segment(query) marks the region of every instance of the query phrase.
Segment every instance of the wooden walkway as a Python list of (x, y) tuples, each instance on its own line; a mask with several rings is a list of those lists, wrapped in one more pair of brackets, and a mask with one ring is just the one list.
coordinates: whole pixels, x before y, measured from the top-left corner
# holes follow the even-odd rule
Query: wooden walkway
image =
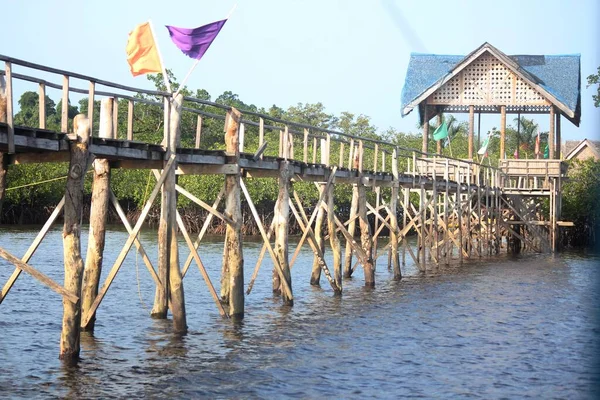
[[(0, 304), (6, 297), (22, 270), (61, 295), (65, 307), (61, 340), (61, 359), (76, 359), (79, 354), (79, 330), (94, 330), (95, 314), (131, 247), (135, 245), (157, 286), (152, 316), (165, 319), (170, 309), (176, 333), (187, 330), (183, 280), (192, 263), (198, 265), (221, 316), (243, 318), (245, 292), (249, 294), (264, 256), (268, 253), (274, 263), (274, 291), (280, 293), (284, 304), (293, 305), (293, 291), (290, 272), (302, 246), (309, 245), (315, 255), (310, 284), (319, 285), (322, 273), (335, 293), (343, 292), (343, 279), (355, 273), (355, 259), (362, 268), (366, 286), (375, 286), (376, 258), (385, 254), (395, 279), (402, 280), (402, 265), (408, 255), (421, 270), (469, 258), (498, 255), (501, 251), (555, 251), (560, 215), (560, 184), (566, 172), (563, 163), (553, 160), (502, 160), (499, 168), (422, 152), (389, 143), (289, 121), (202, 100), (128, 87), (0, 55), (5, 64), (1, 94), (6, 101), (6, 110), (0, 109), (0, 145), (5, 173), (8, 164), (70, 162), (65, 195), (25, 255), (19, 257), (8, 253), (0, 242), (0, 256), (15, 265), (14, 273), (2, 289)], [(135, 225), (128, 221), (110, 187), (110, 170), (115, 168), (152, 169), (157, 182)], [(64, 217), (65, 284), (61, 286), (27, 263), (61, 211)], [(65, 109), (61, 117), (61, 133), (46, 130), (45, 101), (47, 87), (61, 90), (63, 105), (75, 93), (88, 96), (90, 113), (69, 119)], [(222, 276), (209, 278), (197, 249), (213, 217), (226, 221)], [(105, 282), (100, 286), (106, 215), (109, 204), (115, 208), (130, 235), (112, 266)], [(40, 107), (38, 128), (14, 126), (13, 84), (17, 80), (37, 84)], [(242, 198), (247, 202), (264, 242), (251, 282), (244, 284), (244, 272), (243, 243), (241, 232)], [(263, 226), (244, 181), (256, 177), (278, 179), (279, 191), (272, 226)], [(134, 111), (141, 105), (161, 110), (164, 123), (163, 143), (156, 144), (134, 141)], [(178, 184), (177, 175), (225, 175), (225, 186), (212, 206)], [(160, 203), (159, 257), (153, 262), (136, 238), (153, 203)], [(177, 212), (177, 196), (182, 194), (210, 213), (198, 237), (192, 239)], [(94, 172), (90, 225), (91, 232), (86, 257), (81, 253), (80, 230), (85, 172), (92, 168)], [(209, 119), (222, 121), (225, 131), (222, 150), (202, 150), (202, 135)], [(351, 185), (353, 194), (349, 220), (341, 221), (334, 211), (334, 185)], [(292, 189), (295, 181), (315, 182), (321, 196), (316, 204), (309, 204)], [(303, 231), (298, 247), (292, 252), (288, 245), (289, 218), (294, 218)], [(118, 132), (118, 101), (128, 101), (127, 132)], [(49, 74), (62, 81), (60, 85), (35, 76), (13, 73), (14, 66), (25, 67), (44, 77)], [(190, 112), (197, 120), (195, 132), (181, 132), (181, 117)], [(333, 265), (328, 265), (324, 257), (325, 224), (333, 257)], [(177, 240), (185, 240), (191, 254), (180, 264)], [(101, 99), (99, 129), (94, 130), (94, 104)], [(386, 252), (376, 254), (377, 242), (388, 231)], [(418, 246), (414, 249), (406, 239), (409, 234), (417, 235)], [(182, 147), (182, 137), (193, 138), (194, 146)], [(368, 202), (366, 192), (374, 191), (375, 205)], [(551, 211), (544, 214), (542, 205), (548, 197)], [(219, 294), (211, 281), (220, 278)], [(206, 112), (206, 106), (225, 113)], [(73, 87), (75, 81), (88, 89)], [(6, 189), (0, 181), (0, 192)]]

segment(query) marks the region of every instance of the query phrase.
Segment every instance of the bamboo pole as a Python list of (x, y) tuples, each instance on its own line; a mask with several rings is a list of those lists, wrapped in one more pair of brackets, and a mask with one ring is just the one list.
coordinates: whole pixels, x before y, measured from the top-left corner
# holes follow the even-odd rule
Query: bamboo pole
[[(74, 130), (77, 137), (77, 142), (71, 142), (70, 151), (71, 155), (70, 159), (69, 172), (67, 179), (64, 212), (63, 244), (64, 252), (64, 266), (65, 270), (64, 283), (64, 288), (75, 296), (79, 296), (81, 292), (82, 278), (84, 266), (81, 254), (81, 245), (80, 241), (81, 221), (83, 209), (83, 185), (88, 163), (88, 142), (91, 128), (85, 115), (79, 113), (74, 120)], [(75, 304), (63, 298), (63, 316), (59, 358), (68, 361), (74, 361), (79, 358), (80, 344), (81, 307), (79, 301)]]
[[(225, 214), (233, 220), (235, 224), (227, 224), (226, 231), (221, 282), (222, 282), (221, 297), (229, 306), (229, 315), (233, 318), (244, 318), (244, 285), (242, 240), (241, 233), (242, 217), (240, 193), (241, 189), (241, 177), (240, 172), (225, 176), (225, 191), (226, 195)], [(239, 135), (241, 119), (241, 113), (233, 107), (228, 112), (229, 118), (225, 136), (226, 154), (235, 158), (235, 164), (239, 163)]]
[(469, 118), (468, 139), (468, 157), (471, 161), (473, 159), (474, 137), (474, 106), (470, 104), (469, 109)]
[[(102, 268), (103, 254), (105, 242), (106, 222), (108, 213), (110, 188), (110, 176), (111, 172), (109, 163), (107, 159), (96, 158), (94, 162), (94, 170), (90, 216), (90, 222), (87, 253), (83, 278), (82, 296), (82, 314), (87, 314), (98, 292), (99, 285)], [(113, 98), (105, 98), (101, 100), (99, 138), (111, 138), (113, 130), (112, 126)], [(94, 312), (87, 326), (81, 328), (87, 331), (94, 331), (96, 317)], [(90, 83), (90, 93), (94, 89)]]
[(505, 159), (505, 153), (506, 155), (505, 146), (506, 124), (506, 106), (502, 105), (500, 109), (501, 113), (500, 130), (500, 159)]

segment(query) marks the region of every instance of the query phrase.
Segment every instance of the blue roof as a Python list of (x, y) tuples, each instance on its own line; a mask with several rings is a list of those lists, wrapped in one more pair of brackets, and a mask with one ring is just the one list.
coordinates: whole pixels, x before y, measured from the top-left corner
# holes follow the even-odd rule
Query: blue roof
[[(542, 87), (559, 101), (576, 114), (575, 123), (579, 123), (579, 112), (578, 108), (580, 97), (580, 54), (574, 55), (523, 55), (507, 56), (512, 60), (517, 63), (518, 67), (530, 75), (534, 82)], [(412, 53), (410, 59), (401, 98), (402, 105), (401, 109), (403, 113), (406, 106), (414, 101), (437, 82), (455, 69), (458, 64), (469, 56), (454, 55), (419, 54)]]

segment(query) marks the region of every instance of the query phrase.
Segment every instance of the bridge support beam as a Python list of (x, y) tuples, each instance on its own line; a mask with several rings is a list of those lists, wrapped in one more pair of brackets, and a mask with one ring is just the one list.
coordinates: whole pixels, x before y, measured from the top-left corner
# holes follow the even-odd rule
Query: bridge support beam
[[(321, 254), (324, 254), (324, 247), (323, 224), (325, 216), (325, 210), (318, 203), (316, 206), (318, 209), (315, 223), (315, 227), (314, 231), (316, 243), (315, 244), (319, 249)], [(310, 281), (310, 284), (314, 286), (320, 286), (321, 266), (319, 260), (319, 258), (315, 255), (313, 260), (313, 264)], [(322, 197), (324, 192), (326, 188), (326, 184), (318, 184), (319, 197)]]
[[(284, 277), (291, 292), (292, 286), (288, 249), (288, 244), (290, 200), (291, 175), (290, 162), (281, 160), (279, 168), (279, 192), (274, 216), (275, 244), (274, 251), (282, 271)], [(289, 296), (286, 292), (282, 292), (282, 296), (284, 305), (293, 306), (293, 298)]]
[(334, 208), (334, 185), (333, 183), (329, 185), (327, 192), (327, 223), (331, 249), (333, 256), (334, 278), (337, 288), (342, 289), (342, 274), (341, 251), (340, 241), (336, 230)]
[[(235, 319), (243, 319), (245, 310), (242, 241), (241, 230), (242, 222), (241, 199), (241, 176), (239, 171), (234, 174), (225, 175), (225, 190), (226, 196), (225, 215), (233, 220), (233, 224), (228, 224), (226, 230), (221, 281), (221, 295), (222, 301), (229, 305), (229, 315)], [(234, 158), (234, 162), (238, 164), (240, 155), (239, 144), (239, 134), (241, 114), (237, 109), (233, 108), (228, 113), (225, 140), (227, 155)]]
[[(85, 115), (80, 114), (75, 117), (73, 126), (77, 137), (77, 142), (71, 142), (69, 171), (67, 178), (64, 211), (63, 243), (64, 257), (64, 288), (73, 295), (79, 297), (81, 293), (82, 279), (84, 266), (81, 254), (81, 245), (80, 241), (82, 212), (83, 208), (83, 187), (89, 155), (88, 150), (88, 142), (91, 127)], [(81, 301), (74, 303), (63, 297), (63, 316), (59, 358), (68, 362), (76, 361), (79, 357), (80, 345)]]
[(362, 183), (362, 174), (359, 180), (358, 187), (358, 213), (361, 236), (361, 245), (366, 257), (363, 266), (366, 287), (375, 287), (375, 268), (372, 253), (372, 248), (373, 244), (371, 231), (367, 216), (366, 188)]
[[(348, 231), (350, 236), (354, 237), (356, 229), (356, 219), (358, 211), (358, 185), (353, 183), (351, 203), (349, 214)], [(352, 247), (353, 245), (351, 241), (347, 240), (346, 244), (344, 262), (344, 278), (350, 278), (353, 272), (352, 263)], [(352, 163), (351, 165), (354, 169), (358, 169), (359, 161), (359, 157), (358, 146), (352, 145), (350, 149)]]
[[(102, 268), (103, 254), (105, 242), (106, 221), (108, 213), (110, 193), (110, 166), (108, 160), (97, 158), (94, 162), (94, 170), (90, 217), (88, 245), (83, 278), (82, 299), (82, 315), (87, 315), (98, 293), (100, 279)], [(112, 116), (113, 108), (113, 98), (106, 98), (101, 100), (99, 137), (112, 138), (113, 122)], [(96, 317), (94, 312), (86, 326), (82, 326), (83, 331), (94, 331)]]
[[(6, 183), (7, 165), (8, 167), (7, 159), (4, 153), (0, 152), (0, 224), (2, 220), (2, 211), (6, 188)], [(5, 85), (4, 76), (0, 76), (0, 122), (5, 123), (7, 122), (7, 100), (5, 92)]]

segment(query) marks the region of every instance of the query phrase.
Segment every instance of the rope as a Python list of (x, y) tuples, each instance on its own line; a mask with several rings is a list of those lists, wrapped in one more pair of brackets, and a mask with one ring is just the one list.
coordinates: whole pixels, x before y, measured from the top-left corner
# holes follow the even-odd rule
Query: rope
[[(6, 191), (9, 191), (23, 188), (38, 185), (55, 181), (65, 179), (69, 176), (67, 175), (59, 177), (58, 177), (46, 180), (28, 184), (23, 185), (14, 187), (7, 188)], [(92, 172), (93, 171), (87, 171), (88, 174)]]

